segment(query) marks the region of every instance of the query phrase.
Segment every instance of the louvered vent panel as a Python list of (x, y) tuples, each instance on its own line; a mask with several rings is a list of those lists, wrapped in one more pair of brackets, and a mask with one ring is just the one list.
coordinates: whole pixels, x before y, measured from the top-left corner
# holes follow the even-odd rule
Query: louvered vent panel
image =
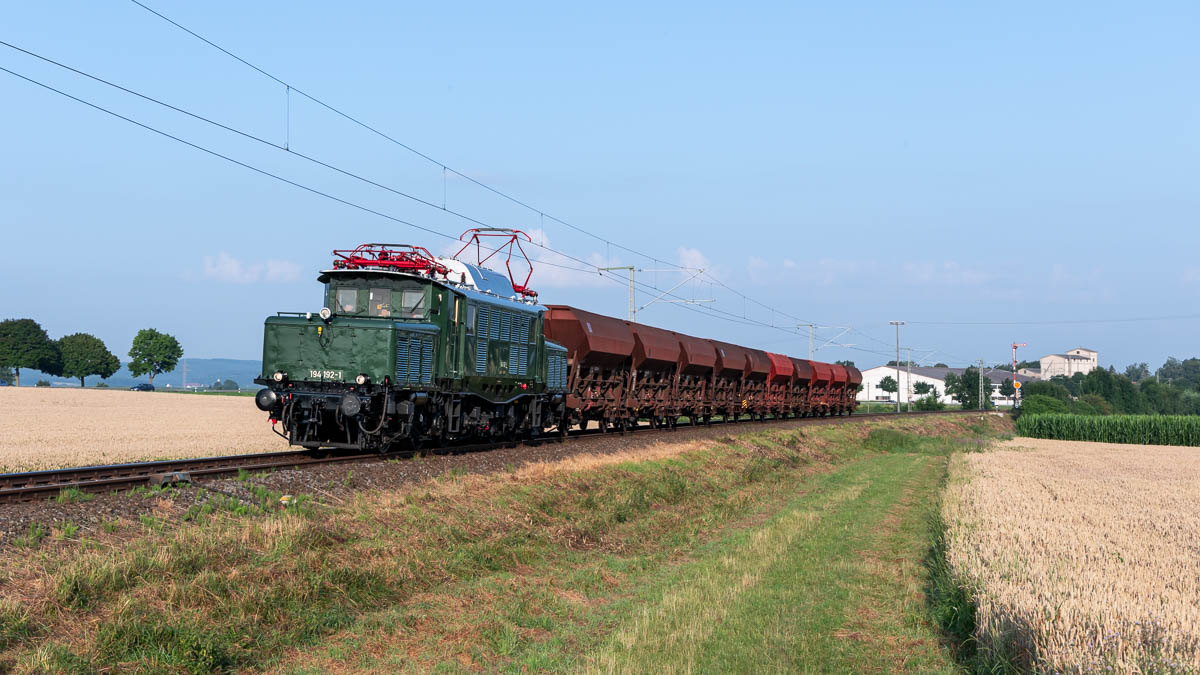
[(419, 382), (422, 370), (422, 340), (416, 336), (409, 338), (409, 364), (408, 379), (412, 382)]
[(490, 331), (489, 336), (494, 340), (499, 339), (500, 331), (500, 316), (501, 312), (495, 310), (491, 311)]
[(476, 335), (487, 338), (489, 328), (489, 323), (490, 309), (485, 306), (480, 306), (478, 310), (477, 320)]
[(552, 357), (551, 361), (553, 364), (553, 377), (548, 379), (553, 383), (550, 385), (557, 389), (562, 389), (566, 387), (567, 383), (567, 370), (566, 359), (562, 356), (557, 354)]
[(488, 343), (485, 337), (476, 341), (476, 372), (481, 374), (486, 373)]
[(402, 336), (397, 336), (396, 366), (396, 380), (399, 382), (408, 380), (408, 356), (409, 348), (408, 339)]
[(426, 337), (421, 340), (421, 367), (420, 374), (422, 383), (427, 384), (431, 383), (433, 358), (433, 342), (431, 338)]

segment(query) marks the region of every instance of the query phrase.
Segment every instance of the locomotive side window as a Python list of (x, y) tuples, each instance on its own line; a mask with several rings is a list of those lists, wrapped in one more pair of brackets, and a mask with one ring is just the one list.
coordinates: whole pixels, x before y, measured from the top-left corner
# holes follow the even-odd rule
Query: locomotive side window
[(468, 333), (473, 333), (474, 331), (476, 320), (476, 306), (473, 304), (468, 304), (465, 321)]
[(409, 318), (424, 318), (427, 310), (425, 303), (425, 293), (423, 289), (405, 289), (401, 291), (401, 306), (402, 316)]
[(383, 288), (371, 288), (370, 293), (369, 316), (391, 317), (391, 289)]
[(357, 289), (351, 288), (342, 288), (337, 291), (337, 308), (340, 313), (353, 314), (359, 312), (358, 303), (358, 294)]

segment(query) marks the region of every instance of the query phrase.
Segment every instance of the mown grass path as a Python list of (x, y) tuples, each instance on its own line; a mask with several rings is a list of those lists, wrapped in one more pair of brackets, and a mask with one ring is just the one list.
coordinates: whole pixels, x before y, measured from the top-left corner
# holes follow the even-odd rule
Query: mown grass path
[(858, 460), (818, 479), (763, 526), (737, 534), (706, 549), (702, 558), (663, 578), (647, 603), (596, 652), (587, 669), (604, 672), (769, 672), (792, 671), (853, 672), (876, 671), (953, 672), (953, 664), (923, 616), (920, 564), (928, 539), (927, 510), (945, 467), (944, 456), (897, 453)]

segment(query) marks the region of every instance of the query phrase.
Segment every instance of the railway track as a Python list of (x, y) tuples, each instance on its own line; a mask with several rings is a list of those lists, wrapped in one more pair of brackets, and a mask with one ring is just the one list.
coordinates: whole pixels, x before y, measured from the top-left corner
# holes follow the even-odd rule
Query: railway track
[[(411, 456), (410, 452), (376, 453), (319, 457), (308, 451), (287, 451), (228, 456), (90, 466), (28, 472), (0, 474), (0, 504), (41, 501), (54, 498), (64, 490), (75, 488), (83, 492), (98, 493), (129, 490), (142, 486), (178, 484), (237, 475), (242, 471), (255, 473), (279, 469), (289, 469), (335, 463), (353, 463)], [(618, 432), (603, 433), (598, 430), (576, 431), (566, 437), (547, 436), (540, 439), (521, 441), (507, 441), (453, 446), (445, 449), (453, 453), (475, 452), (504, 447), (575, 441), (614, 437)], [(835, 424), (880, 417), (896, 417), (898, 413), (868, 413), (842, 417), (772, 419), (767, 422), (794, 422), (798, 425)], [(710, 427), (685, 425), (670, 431), (642, 425), (624, 433), (635, 434), (684, 432), (724, 426), (718, 422)], [(972, 414), (980, 411), (959, 411), (902, 412), (904, 416)], [(753, 423), (742, 422), (740, 428), (753, 429)]]

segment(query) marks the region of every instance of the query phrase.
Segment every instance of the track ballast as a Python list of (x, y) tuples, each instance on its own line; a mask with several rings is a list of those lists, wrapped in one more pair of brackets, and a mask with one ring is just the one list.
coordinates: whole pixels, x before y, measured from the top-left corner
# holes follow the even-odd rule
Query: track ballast
[[(193, 483), (199, 480), (221, 478), (246, 472), (255, 473), (281, 469), (302, 469), (309, 466), (384, 460), (411, 456), (412, 451), (325, 456), (306, 450), (173, 460), (164, 460), (0, 474), (0, 504), (32, 502), (55, 498), (64, 490), (75, 489), (90, 493), (120, 492), (143, 486)], [(529, 440), (480, 443), (440, 448), (439, 452), (454, 453), (475, 452), (522, 445), (582, 441), (592, 438), (610, 438), (621, 435), (616, 432), (603, 433), (598, 430), (572, 432), (568, 437), (550, 436)], [(976, 409), (902, 413), (870, 413), (845, 416), (770, 419), (766, 422), (794, 422), (799, 425), (844, 423), (868, 418), (925, 415), (979, 414)], [(655, 433), (676, 435), (691, 430), (723, 426), (727, 423), (715, 423), (710, 426), (686, 425), (670, 430), (641, 425), (628, 432), (640, 435)], [(756, 423), (742, 422), (740, 428), (753, 428)]]

